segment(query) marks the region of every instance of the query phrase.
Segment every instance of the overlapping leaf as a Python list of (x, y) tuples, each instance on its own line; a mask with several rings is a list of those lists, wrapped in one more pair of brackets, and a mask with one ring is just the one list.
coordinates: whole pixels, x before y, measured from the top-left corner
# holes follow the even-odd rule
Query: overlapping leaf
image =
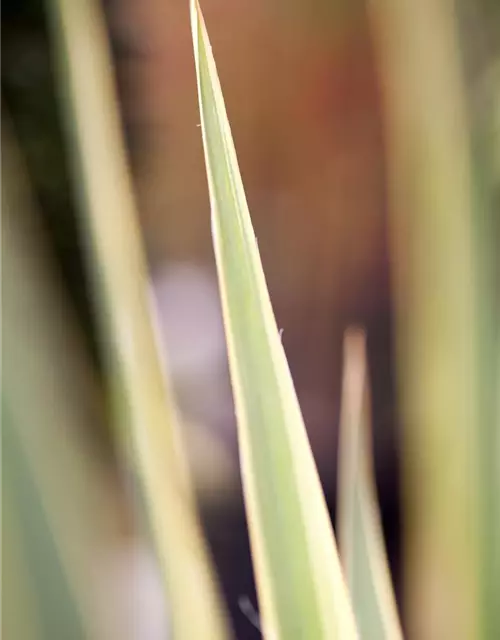
[(339, 441), (338, 525), (340, 552), (346, 578), (350, 592), (360, 637), (369, 640), (401, 640), (402, 636), (396, 608), (384, 543), (371, 460), (367, 372), (364, 334), (358, 330), (349, 330), (346, 334), (344, 346), (344, 375), (342, 399), (342, 411)]
[(147, 272), (135, 207), (132, 186), (126, 160), (111, 69), (111, 60), (103, 17), (95, 0), (54, 0), (51, 4), (55, 39), (61, 70), (61, 85), (67, 90), (64, 94), (69, 133), (74, 143), (75, 182), (85, 205), (82, 211), (82, 224), (107, 366), (118, 422), (117, 435), (130, 453), (134, 466), (138, 470), (160, 561), (169, 591), (169, 606), (175, 638), (212, 638), (216, 640), (228, 637), (225, 618), (199, 524), (181, 442), (176, 412), (162, 365), (152, 319)]

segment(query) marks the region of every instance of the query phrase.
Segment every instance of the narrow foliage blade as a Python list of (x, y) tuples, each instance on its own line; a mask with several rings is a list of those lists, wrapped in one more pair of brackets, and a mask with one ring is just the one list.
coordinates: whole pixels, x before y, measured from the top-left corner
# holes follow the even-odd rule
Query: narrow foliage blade
[(475, 209), (468, 108), (456, 3), (448, 1), (371, 0), (371, 16), (382, 81), (388, 168), (389, 232), (395, 307), (398, 377), (403, 433), (403, 479), (405, 530), (405, 605), (407, 633), (418, 640), (465, 639), (481, 636), (481, 556), (480, 437), (481, 432), (477, 338), (479, 303), (477, 259), (474, 247), (474, 222), (479, 217)]
[(339, 441), (339, 471), (338, 520), (340, 553), (359, 631), (361, 638), (373, 640), (401, 640), (402, 635), (398, 618), (385, 549), (371, 461), (371, 439), (368, 409), (368, 394), (365, 337), (360, 330), (349, 330), (346, 334), (344, 346), (344, 372), (341, 423)]
[(159, 352), (149, 296), (147, 269), (121, 130), (109, 48), (103, 15), (96, 0), (53, 0), (51, 4), (54, 38), (61, 67), (61, 84), (66, 90), (68, 131), (74, 144), (75, 182), (80, 191), (83, 204), (81, 216), (102, 339), (119, 428), (118, 434), (138, 471), (159, 558), (168, 589), (173, 632), (175, 638), (226, 638), (228, 634), (222, 603), (215, 583), (205, 542), (203, 538), (185, 461), (176, 410)]
[(198, 5), (194, 0), (190, 6), (203, 138), (212, 212), (212, 230), (222, 299), (232, 381), (237, 413), (243, 482), (257, 579), (263, 631), (266, 638), (352, 638), (356, 636), (354, 620), (341, 573), (333, 532), (294, 388), (272, 310), (244, 192), (216, 68), (203, 19)]

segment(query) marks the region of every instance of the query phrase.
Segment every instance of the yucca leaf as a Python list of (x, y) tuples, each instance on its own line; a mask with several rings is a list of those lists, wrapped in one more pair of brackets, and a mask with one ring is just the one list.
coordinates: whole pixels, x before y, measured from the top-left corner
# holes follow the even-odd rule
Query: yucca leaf
[(43, 243), (43, 232), (38, 225), (20, 155), (3, 113), (2, 118), (2, 220), (3, 312), (2, 335), (3, 350), (2, 403), (2, 490), (5, 501), (2, 510), (8, 538), (3, 543), (7, 569), (2, 575), (6, 600), (8, 637), (70, 637), (74, 638), (95, 637), (100, 624), (94, 593), (96, 576), (93, 570), (95, 554), (102, 552), (110, 542), (116, 520), (107, 500), (108, 482), (88, 436), (99, 420), (92, 371)]
[[(1, 601), (2, 611), (1, 632), (3, 638), (23, 638), (23, 640), (37, 640), (41, 635), (42, 625), (40, 619), (40, 610), (26, 556), (26, 549), (22, 539), (22, 529), (19, 521), (19, 517), (5, 471), (5, 465), (2, 463), (2, 548), (2, 577), (3, 585)], [(5, 449), (4, 438), (1, 446)], [(5, 422), (3, 416), (3, 430)]]
[(480, 638), (480, 555), (479, 436), (482, 429), (478, 408), (478, 362), (476, 344), (479, 303), (473, 226), (475, 217), (470, 143), (460, 43), (455, 3), (451, 0), (374, 0), (370, 3), (382, 82), (389, 168), (390, 230), (396, 314), (396, 335), (398, 350), (398, 379), (403, 421), (403, 454), (406, 551), (406, 605), (408, 634), (419, 640)]
[(498, 400), (500, 392), (500, 379), (497, 372), (497, 359), (493, 354), (498, 353), (500, 346), (500, 288), (499, 284), (500, 264), (500, 221), (499, 210), (500, 164), (500, 104), (498, 90), (500, 86), (500, 64), (481, 77), (480, 90), (472, 117), (472, 152), (475, 201), (475, 213), (473, 223), (476, 275), (475, 287), (478, 304), (476, 332), (478, 355), (478, 394), (480, 415), (478, 433), (480, 464), (481, 548), (481, 579), (483, 610), (483, 633), (485, 638), (500, 637), (500, 612), (498, 605), (500, 594), (500, 500), (500, 415), (498, 411)]
[(194, 498), (186, 466), (175, 406), (159, 358), (159, 350), (152, 320), (147, 271), (134, 202), (132, 186), (126, 159), (111, 68), (111, 59), (103, 17), (96, 0), (52, 0), (51, 5), (57, 58), (61, 65), (61, 86), (65, 88), (63, 95), (75, 167), (75, 182), (83, 203), (81, 217), (101, 336), (114, 403), (120, 441), (128, 446), (134, 466), (138, 471), (160, 562), (169, 591), (169, 609), (175, 638), (212, 638), (218, 640), (227, 637), (226, 622), (195, 508)]
[(308, 638), (352, 638), (356, 636), (355, 625), (340, 567), (330, 520), (300, 410), (272, 309), (246, 201), (216, 68), (203, 19), (197, 1), (191, 1), (191, 19), (203, 138), (210, 196), (212, 230), (222, 301), (232, 383), (237, 414), (242, 473), (264, 636), (269, 639)]
[(400, 640), (402, 635), (395, 602), (384, 542), (372, 465), (372, 459), (365, 335), (361, 330), (350, 329), (346, 333), (344, 343), (344, 364), (341, 420), (339, 438), (339, 470), (337, 518), (340, 553), (346, 579), (350, 592), (360, 637), (369, 640)]
[[(88, 606), (92, 587), (84, 578), (88, 578), (75, 560), (75, 555), (86, 553), (87, 561), (91, 567), (93, 544), (98, 536), (88, 537), (88, 529), (77, 541), (71, 538), (72, 523), (66, 508), (69, 499), (81, 510), (79, 524), (86, 526), (92, 521), (83, 522), (84, 512), (78, 496), (73, 495), (75, 477), (65, 476), (63, 482), (60, 476), (65, 471), (58, 469), (62, 458), (51, 459), (53, 472), (64, 487), (65, 500), (50, 488), (50, 477), (44, 458), (31, 451), (29, 459), (23, 450), (21, 431), (27, 428), (38, 428), (45, 433), (44, 415), (39, 415), (37, 422), (19, 424), (19, 406), (12, 406), (4, 399), (10, 390), (2, 398), (2, 482), (2, 495), (5, 500), (2, 510), (7, 537), (3, 549), (7, 558), (3, 599), (7, 614), (4, 621), (6, 637), (30, 637), (34, 638), (67, 637), (83, 640), (96, 627), (97, 617)], [(31, 396), (33, 390), (27, 385), (23, 390)], [(100, 526), (95, 518), (94, 530)], [(86, 548), (82, 546), (82, 538), (87, 542)], [(43, 408), (36, 404), (38, 411)]]

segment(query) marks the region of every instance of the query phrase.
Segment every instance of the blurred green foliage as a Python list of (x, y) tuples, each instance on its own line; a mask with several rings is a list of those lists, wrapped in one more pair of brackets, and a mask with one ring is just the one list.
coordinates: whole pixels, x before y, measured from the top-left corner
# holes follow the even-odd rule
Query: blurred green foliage
[(42, 0), (10, 0), (3, 3), (1, 27), (2, 47), (1, 78), (2, 102), (7, 108), (25, 160), (36, 199), (40, 206), (37, 215), (41, 218), (71, 301), (77, 311), (94, 358), (99, 362), (94, 329), (89, 303), (89, 289), (84, 272), (81, 240), (78, 233), (73, 197), (69, 177), (68, 160), (58, 108), (54, 72), (54, 64), (47, 31), (45, 4)]
[[(407, 593), (417, 630), (433, 628), (442, 638), (463, 613), (467, 628), (486, 640), (500, 635), (500, 552), (500, 414), (500, 333), (500, 134), (500, 74), (500, 3), (490, 0), (424, 4), (375, 0), (369, 6), (381, 11), (373, 39), (383, 53), (380, 75), (385, 89), (390, 185), (393, 201), (393, 264), (398, 311), (396, 337), (401, 348), (400, 400), (406, 407), (405, 467), (409, 489), (405, 495), (410, 537), (419, 551), (413, 561), (422, 572), (416, 584), (410, 567)], [(95, 283), (107, 282), (95, 299), (95, 315), (101, 319), (103, 342), (111, 345), (106, 372), (120, 422), (136, 439), (130, 460), (142, 473), (146, 502), (163, 565), (179, 637), (206, 637), (205, 619), (217, 640), (226, 633), (197, 521), (193, 500), (180, 477), (171, 416), (163, 405), (163, 392), (145, 305), (147, 277), (133, 223), (129, 253), (114, 255), (113, 234), (95, 235), (82, 242), (69, 171), (56, 94), (74, 100), (79, 159), (88, 200), (87, 223), (106, 191), (114, 213), (134, 214), (127, 196), (115, 201), (112, 180), (100, 191), (92, 188), (95, 166), (85, 144), (92, 119), (84, 112), (90, 102), (77, 96), (78, 82), (66, 94), (57, 91), (54, 70), (59, 62), (47, 36), (45, 8), (41, 0), (8, 1), (2, 5), (2, 91), (32, 179), (42, 219), (64, 280), (65, 291), (75, 305), (97, 363), (105, 359), (96, 339), (84, 260), (88, 248)], [(350, 619), (340, 580), (325, 580), (321, 557), (335, 558), (328, 527), (310, 527), (313, 522), (325, 524), (321, 495), (270, 308), (225, 117), (221, 95), (210, 86), (216, 76), (211, 62), (201, 73), (202, 110), (222, 289), (226, 296), (226, 325), (239, 413), (242, 455), (264, 622), (288, 637), (303, 624), (323, 635), (326, 617), (308, 621), (307, 614), (327, 610), (321, 578), (340, 599), (339, 618)], [(101, 481), (87, 446), (73, 441), (73, 455), (51, 457), (52, 428), (83, 419), (82, 405), (65, 388), (68, 378), (64, 357), (73, 350), (54, 338), (55, 321), (44, 321), (44, 306), (27, 305), (27, 319), (39, 321), (41, 368), (22, 365), (39, 376), (9, 386), (2, 381), (2, 461), (4, 586), (2, 627), (7, 638), (85, 637), (86, 615), (82, 613), (67, 556), (60, 550), (75, 539), (75, 529), (58, 528), (75, 505), (81, 477)], [(300, 19), (343, 20), (346, 4), (323, 2), (286, 6), (286, 14)], [(7, 268), (12, 303), (16, 287), (52, 300), (27, 250), (25, 279)], [(23, 348), (6, 352), (28, 359), (33, 327), (8, 315), (3, 340)], [(133, 341), (142, 351), (130, 356), (118, 313), (133, 311), (140, 307)], [(64, 463), (75, 472), (74, 485), (66, 478), (69, 500), (59, 502), (53, 475)], [(436, 584), (459, 588), (456, 602), (432, 597)], [(28, 429), (47, 427), (44, 446), (33, 446)], [(42, 372), (57, 368), (59, 379), (48, 392)], [(351, 542), (362, 544), (362, 516), (357, 513)], [(83, 509), (80, 530), (84, 539), (94, 522)], [(8, 215), (16, 215), (16, 198), (2, 203)], [(191, 573), (200, 577), (197, 594), (192, 593)], [(85, 433), (96, 426), (89, 420), (75, 429)], [(320, 589), (300, 595), (306, 581)], [(192, 596), (200, 617), (184, 604)], [(107, 169), (116, 160), (110, 143)], [(297, 598), (288, 620), (289, 595)], [(225, 228), (216, 214), (226, 208)], [(284, 519), (279, 507), (284, 500), (289, 508)], [(66, 63), (76, 39), (69, 38)], [(365, 11), (364, 4), (356, 1), (354, 11)], [(7, 193), (16, 180), (7, 175)], [(280, 494), (269, 499), (270, 486)], [(374, 508), (374, 496), (363, 504)], [(209, 54), (207, 40), (201, 57)], [(152, 365), (147, 377), (144, 362)], [(106, 107), (93, 113), (109, 114)]]

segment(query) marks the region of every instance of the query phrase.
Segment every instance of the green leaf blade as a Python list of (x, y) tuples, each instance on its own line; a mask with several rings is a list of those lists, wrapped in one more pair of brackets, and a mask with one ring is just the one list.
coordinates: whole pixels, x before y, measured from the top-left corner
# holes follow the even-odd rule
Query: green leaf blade
[(474, 226), (481, 216), (474, 201), (471, 142), (460, 27), (454, 2), (376, 0), (370, 4), (374, 40), (380, 67), (388, 171), (389, 237), (394, 293), (397, 382), (401, 411), (405, 545), (405, 608), (407, 633), (418, 640), (464, 639), (485, 637), (481, 617), (481, 476), (480, 436), (483, 432), (479, 394), (478, 319), (481, 304), (476, 251), (474, 247)]
[(118, 440), (138, 474), (159, 561), (168, 594), (172, 633), (175, 638), (222, 640), (231, 636), (224, 607), (197, 512), (193, 488), (186, 461), (182, 431), (168, 376), (161, 360), (149, 291), (148, 273), (120, 121), (109, 46), (102, 9), (96, 0), (51, 0), (50, 5), (54, 40), (61, 68), (61, 85), (67, 93), (64, 102), (69, 137), (73, 144), (74, 180), (81, 196), (81, 220), (106, 366), (116, 419)]
[(380, 514), (377, 506), (375, 482), (370, 458), (371, 438), (368, 411), (368, 393), (365, 336), (361, 331), (350, 329), (346, 334), (344, 346), (344, 374), (342, 400), (342, 411), (339, 441), (339, 473), (338, 520), (341, 557), (361, 638), (372, 640), (402, 640), (402, 634), (398, 618), (384, 542)]
[(212, 214), (212, 229), (222, 300), (232, 382), (237, 413), (243, 481), (265, 638), (356, 638), (355, 626), (342, 577), (330, 521), (292, 381), (272, 310), (244, 192), (221, 90), (205, 27), (198, 5), (192, 1), (191, 14), (203, 136)]
[(7, 115), (2, 112), (2, 228), (1, 249), (4, 272), (2, 337), (3, 341), (2, 411), (2, 518), (7, 530), (6, 540), (2, 539), (3, 557), (8, 559), (2, 574), (7, 586), (1, 601), (8, 613), (1, 626), (7, 637), (33, 638), (56, 637), (98, 637), (101, 622), (94, 594), (94, 575), (91, 569), (96, 550), (103, 548), (112, 540), (114, 517), (104, 496), (108, 485), (87, 430), (100, 418), (96, 405), (93, 371), (82, 346), (78, 329), (51, 262), (17, 141)]

